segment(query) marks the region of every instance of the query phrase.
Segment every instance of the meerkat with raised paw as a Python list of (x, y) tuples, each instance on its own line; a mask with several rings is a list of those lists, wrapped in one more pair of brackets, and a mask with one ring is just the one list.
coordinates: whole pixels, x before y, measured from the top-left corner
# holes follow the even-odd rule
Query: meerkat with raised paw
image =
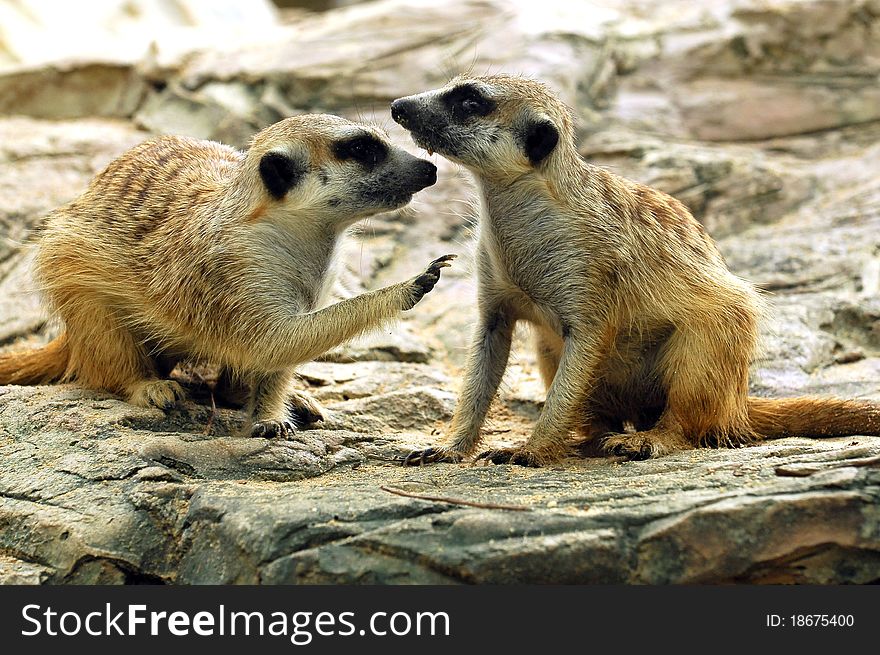
[(492, 76), (455, 79), (443, 88), (395, 100), (391, 116), (409, 131), (417, 145), (465, 166), (476, 178), (480, 207), (477, 264), (479, 320), (452, 424), (443, 445), (410, 454), (407, 464), (460, 460), (474, 452), (480, 441), (480, 429), (505, 370), (515, 324), (522, 319), (534, 328), (538, 364), (548, 393), (529, 440), (520, 447), (484, 452), (480, 457), (493, 462), (540, 466), (570, 452), (572, 431), (599, 442), (605, 452), (639, 460), (701, 445), (741, 445), (763, 438), (794, 436), (880, 435), (880, 406), (874, 403), (816, 398), (768, 399), (748, 396), (748, 372), (757, 347), (762, 301), (754, 287), (728, 270), (712, 239), (679, 201), (660, 191), (636, 183), (584, 162), (576, 151), (572, 111), (541, 83), (520, 77)]
[(346, 228), (362, 218), (406, 205), (415, 193), (436, 182), (436, 166), (391, 145), (382, 131), (330, 115), (303, 115), (282, 120), (255, 135), (246, 153), (214, 142), (171, 136), (156, 137), (124, 153), (98, 174), (79, 198), (49, 214), (39, 235), (35, 274), (46, 299), (63, 323), (61, 335), (40, 349), (0, 355), (0, 384), (38, 384), (65, 381), (118, 394), (134, 405), (168, 409), (185, 395), (181, 386), (166, 375), (184, 357), (221, 365), (227, 376), (243, 381), (249, 389), (249, 434), (263, 437), (282, 436), (296, 429), (297, 417), (315, 420), (324, 414), (312, 397), (288, 389), (295, 367), (413, 307), (432, 288), (453, 256), (441, 257), (415, 278), (322, 308), (331, 285), (338, 243)]

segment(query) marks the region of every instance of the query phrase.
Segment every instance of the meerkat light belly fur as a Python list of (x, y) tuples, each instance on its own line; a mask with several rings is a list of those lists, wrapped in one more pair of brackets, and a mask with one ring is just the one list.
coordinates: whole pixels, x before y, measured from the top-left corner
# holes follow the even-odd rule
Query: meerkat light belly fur
[(348, 226), (363, 217), (406, 205), (414, 193), (436, 182), (436, 167), (391, 145), (382, 131), (334, 116), (306, 115), (286, 119), (257, 133), (245, 153), (217, 143), (173, 136), (157, 137), (126, 152), (98, 174), (80, 197), (49, 215), (39, 236), (35, 273), (48, 302), (64, 324), (60, 336), (39, 350), (0, 355), (0, 384), (37, 384), (64, 380), (123, 395), (132, 404), (168, 409), (185, 394), (180, 385), (166, 376), (181, 358), (197, 358), (219, 365), (249, 389), (249, 432), (256, 436), (282, 435), (296, 428), (296, 416), (320, 417), (321, 409), (312, 398), (288, 389), (294, 367), (409, 309), (434, 286), (451, 256), (440, 258), (413, 279), (318, 309), (327, 298), (338, 240)]

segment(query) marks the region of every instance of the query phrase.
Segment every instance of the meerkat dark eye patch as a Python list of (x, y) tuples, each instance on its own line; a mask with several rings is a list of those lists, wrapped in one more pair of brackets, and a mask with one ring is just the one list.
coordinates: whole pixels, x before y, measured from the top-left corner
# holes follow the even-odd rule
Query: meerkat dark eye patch
[(338, 142), (334, 146), (334, 155), (341, 160), (353, 160), (369, 168), (373, 168), (387, 158), (387, 148), (384, 144), (373, 136), (361, 135), (353, 138)]
[(559, 134), (557, 128), (548, 120), (543, 120), (529, 124), (526, 129), (524, 149), (526, 155), (532, 164), (537, 164), (546, 158), (554, 149), (558, 143), (559, 139)]
[(455, 119), (462, 120), (472, 116), (485, 116), (493, 112), (496, 106), (494, 101), (484, 95), (480, 89), (471, 84), (463, 84), (452, 89), (443, 96), (442, 100)]
[(305, 171), (301, 165), (285, 154), (277, 152), (269, 152), (261, 158), (259, 166), (260, 175), (265, 186), (270, 195), (277, 200), (282, 199), (287, 193), (292, 188), (298, 183)]

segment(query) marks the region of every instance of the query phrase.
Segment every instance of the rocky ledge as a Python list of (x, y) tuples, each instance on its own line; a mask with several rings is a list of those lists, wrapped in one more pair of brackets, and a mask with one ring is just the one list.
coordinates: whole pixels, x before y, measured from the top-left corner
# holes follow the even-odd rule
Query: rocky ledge
[[(327, 422), (285, 441), (240, 438), (241, 412), (211, 405), (195, 381), (194, 398), (165, 414), (70, 386), (0, 388), (0, 582), (11, 583), (721, 583), (864, 583), (880, 581), (880, 438), (786, 439), (739, 449), (702, 449), (639, 463), (583, 456), (541, 469), (463, 464), (403, 469), (398, 460), (412, 448), (435, 444), (451, 417), (473, 314), (469, 185), (466, 174), (440, 159), (440, 183), (419, 195), (412, 208), (370, 220), (351, 239), (340, 294), (383, 285), (413, 275), (424, 261), (449, 251), (462, 255), (435, 290), (399, 323), (301, 368), (299, 382), (330, 409)], [(42, 312), (30, 279), (28, 234), (48, 210), (75, 196), (107, 161), (152, 133), (170, 131), (242, 144), (255, 129), (286, 114), (318, 110), (378, 121), (406, 148), (409, 140), (387, 119), (388, 100), (438, 84), (465, 68), (527, 73), (548, 80), (578, 111), (584, 157), (680, 197), (715, 236), (732, 270), (765, 288), (772, 307), (764, 328), (765, 350), (754, 368), (752, 392), (762, 395), (827, 394), (880, 400), (880, 5), (874, 0), (674, 1), (650, 11), (634, 0), (589, 3), (504, 1), (456, 0), (441, 10), (417, 0), (385, 0), (321, 13), (262, 11), (223, 42), (204, 38), (217, 24), (179, 26), (200, 38), (159, 39), (142, 54), (127, 48), (61, 61), (35, 61), (11, 47), (0, 60), (0, 320), (0, 347), (15, 348), (46, 340), (55, 328)], [(543, 389), (523, 333), (487, 427), (487, 443), (505, 446), (523, 439), (541, 408)]]

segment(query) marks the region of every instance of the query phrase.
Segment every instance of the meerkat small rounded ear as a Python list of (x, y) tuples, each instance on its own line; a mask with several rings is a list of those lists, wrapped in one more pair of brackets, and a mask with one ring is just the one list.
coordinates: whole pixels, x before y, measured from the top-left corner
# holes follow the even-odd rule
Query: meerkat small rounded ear
[(546, 158), (554, 149), (558, 143), (559, 139), (559, 133), (553, 123), (548, 119), (543, 119), (527, 125), (525, 140), (525, 153), (532, 164), (537, 164)]
[(261, 158), (259, 166), (260, 175), (265, 186), (270, 195), (277, 200), (282, 199), (290, 189), (296, 185), (305, 171), (303, 167), (286, 154), (279, 152), (269, 152)]

